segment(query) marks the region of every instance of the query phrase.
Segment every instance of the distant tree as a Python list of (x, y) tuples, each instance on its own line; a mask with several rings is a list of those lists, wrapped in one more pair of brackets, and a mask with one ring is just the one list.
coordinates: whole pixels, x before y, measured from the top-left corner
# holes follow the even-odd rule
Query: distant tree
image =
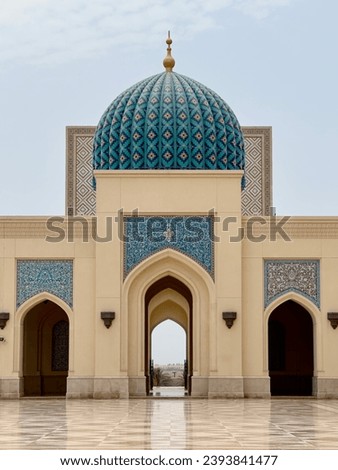
[(154, 370), (153, 382), (154, 386), (160, 386), (163, 375), (163, 369), (160, 367), (155, 367)]

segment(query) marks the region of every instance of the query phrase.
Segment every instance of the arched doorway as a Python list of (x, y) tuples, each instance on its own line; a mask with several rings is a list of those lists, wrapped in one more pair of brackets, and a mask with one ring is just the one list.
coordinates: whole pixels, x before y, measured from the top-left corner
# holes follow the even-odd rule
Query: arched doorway
[[(121, 371), (125, 373), (128, 380), (128, 393), (129, 397), (147, 396), (147, 382), (149, 378), (149, 315), (148, 308), (150, 300), (163, 290), (172, 288), (186, 303), (189, 320), (189, 326), (187, 331), (189, 380), (188, 388), (192, 396), (208, 396), (209, 386), (209, 371), (217, 369), (217, 359), (216, 343), (210, 344), (210, 337), (214, 337), (217, 331), (216, 310), (216, 303), (211, 301), (215, 294), (215, 285), (207, 272), (190, 258), (175, 250), (165, 249), (153, 255), (134, 268), (128, 275), (123, 285), (120, 320), (121, 324), (121, 352), (120, 363)], [(182, 293), (176, 291), (182, 286)], [(166, 282), (170, 277), (172, 284)]]
[(192, 295), (187, 286), (177, 279), (171, 276), (165, 276), (157, 281), (148, 288), (145, 297), (145, 356), (144, 365), (146, 380), (146, 392), (150, 395), (154, 382), (154, 372), (151, 351), (151, 334), (154, 328), (162, 322), (169, 319), (178, 323), (186, 331), (186, 354), (183, 373), (185, 389), (189, 395), (191, 391), (191, 380), (193, 368), (192, 359), (192, 310), (193, 308)]
[(311, 316), (306, 309), (299, 304), (291, 300), (288, 300), (277, 307), (270, 315), (268, 325), (269, 365), (270, 385), (271, 395), (290, 396), (312, 396), (312, 391), (313, 374), (314, 366), (313, 335), (313, 324)]
[(68, 373), (69, 351), (69, 322), (68, 317), (64, 310), (52, 301), (48, 300), (44, 300), (36, 305), (26, 314), (23, 324), (23, 364), (24, 396), (61, 396), (66, 395), (66, 386)]

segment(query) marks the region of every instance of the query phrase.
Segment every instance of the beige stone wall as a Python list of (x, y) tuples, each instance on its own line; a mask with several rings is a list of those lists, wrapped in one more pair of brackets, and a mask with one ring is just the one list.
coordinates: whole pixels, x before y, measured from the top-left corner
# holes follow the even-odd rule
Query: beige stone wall
[[(278, 304), (287, 299), (292, 299), (304, 306), (311, 315), (314, 324), (315, 392), (317, 396), (337, 396), (338, 368), (336, 359), (338, 352), (337, 330), (333, 330), (327, 318), (328, 311), (338, 311), (337, 283), (338, 279), (338, 218), (296, 218), (289, 219), (284, 228), (291, 241), (280, 239), (272, 240), (269, 229), (270, 219), (262, 219), (254, 225), (252, 233), (255, 237), (264, 235), (265, 239), (257, 243), (248, 237), (249, 218), (241, 216), (241, 172), (186, 171), (160, 171), (97, 172), (97, 219), (85, 218), (74, 223), (71, 219), (57, 224), (68, 233), (74, 225), (74, 240), (53, 243), (45, 238), (54, 235), (47, 228), (47, 219), (35, 217), (0, 218), (0, 311), (10, 312), (10, 320), (0, 334), (6, 341), (0, 343), (0, 397), (13, 397), (22, 395), (23, 355), (23, 324), (25, 316), (33, 306), (46, 299), (53, 301), (67, 313), (70, 325), (70, 360), (67, 396), (103, 398), (137, 396), (146, 394), (145, 371), (145, 293), (153, 283), (165, 276), (173, 276), (189, 288), (193, 302), (192, 349), (193, 374), (191, 392), (193, 396), (225, 397), (230, 396), (269, 396), (267, 329), (269, 315)], [(142, 261), (123, 279), (123, 247), (118, 234), (118, 225), (115, 220), (122, 208), (126, 215), (138, 208), (140, 214), (175, 215), (206, 215), (212, 208), (221, 220), (215, 223), (215, 233), (221, 240), (215, 244), (215, 279), (203, 268), (184, 254), (166, 249)], [(16, 263), (17, 259), (71, 259), (74, 263), (74, 301), (72, 307), (49, 293), (40, 293), (16, 309)], [(265, 307), (264, 300), (264, 260), (320, 260), (320, 307), (298, 293), (288, 292)], [(162, 318), (170, 300), (176, 305), (175, 317), (186, 329), (190, 328), (186, 300), (175, 293), (166, 297), (165, 291), (151, 301), (149, 330)], [(90, 234), (94, 228), (103, 237), (106, 233), (108, 217), (113, 217), (113, 239), (106, 242), (95, 242), (91, 235), (83, 241), (83, 219)], [(100, 319), (101, 311), (114, 311), (117, 316), (108, 330)], [(230, 330), (222, 318), (223, 311), (236, 311), (238, 316)], [(233, 241), (242, 229), (246, 235), (243, 241)], [(223, 225), (230, 216), (231, 223)]]
[[(188, 258), (171, 250), (167, 250), (144, 261), (130, 273), (123, 285), (120, 308), (118, 308), (118, 289), (122, 282), (122, 254), (120, 245), (117, 240), (108, 246), (97, 246), (97, 269), (98, 302), (102, 305), (114, 305), (121, 313), (114, 326), (117, 333), (113, 342), (102, 344), (102, 356), (118, 355), (118, 346), (121, 345), (121, 372), (132, 378), (130, 394), (145, 394), (144, 383), (144, 298), (147, 288), (163, 275), (171, 275), (178, 278), (190, 288), (193, 298), (193, 365), (194, 363), (192, 394), (209, 394), (208, 379), (210, 374), (224, 379), (241, 377), (241, 334), (239, 326), (228, 332), (219, 313), (224, 309), (241, 310), (241, 244), (230, 246), (227, 232), (223, 233), (218, 224), (216, 235), (222, 239), (215, 247), (215, 258), (227, 261), (215, 264), (215, 285), (209, 274)], [(241, 219), (241, 172), (206, 172), (156, 171), (96, 172), (98, 226), (104, 226), (106, 218), (110, 216), (116, 217), (122, 207), (125, 214), (131, 214), (136, 208), (141, 214), (168, 215), (178, 214), (200, 215), (216, 208), (220, 217), (231, 216), (238, 220), (232, 229), (235, 230)], [(103, 374), (118, 374), (117, 363), (108, 365), (105, 361), (106, 369)], [(238, 387), (231, 391), (232, 396), (242, 395), (242, 390)]]
[[(289, 236), (289, 240), (284, 240), (278, 235), (275, 240), (271, 240), (270, 226), (273, 226), (270, 219), (266, 218), (266, 225), (257, 225), (255, 231), (255, 237), (263, 235), (267, 239), (261, 242), (256, 242), (245, 239), (243, 243), (243, 345), (243, 375), (247, 377), (268, 376), (268, 320), (270, 315), (277, 306), (287, 300), (294, 300), (305, 308), (310, 314), (312, 318), (314, 331), (314, 367), (315, 389), (317, 386), (317, 396), (337, 396), (336, 385), (337, 374), (338, 370), (336, 358), (338, 352), (337, 331), (332, 328), (327, 318), (327, 312), (337, 311), (338, 301), (337, 291), (338, 275), (338, 217), (292, 217), (284, 226), (285, 233)], [(319, 260), (320, 266), (320, 303), (319, 307), (300, 293), (291, 292), (285, 293), (268, 305), (264, 305), (264, 260)], [(246, 231), (249, 219), (243, 218), (243, 226)], [(279, 218), (277, 223), (283, 219)]]
[[(69, 242), (66, 238), (63, 242), (53, 243), (46, 241), (46, 237), (56, 235), (47, 229), (47, 218), (39, 217), (0, 218), (0, 310), (10, 313), (10, 318), (4, 330), (0, 330), (0, 334), (6, 341), (1, 343), (0, 366), (0, 377), (4, 380), (2, 386), (6, 388), (7, 380), (13, 380), (15, 384), (14, 389), (7, 392), (10, 396), (20, 395), (23, 391), (21, 386), (23, 371), (23, 324), (26, 314), (36, 305), (45, 300), (53, 301), (65, 311), (69, 318), (70, 328), (69, 377), (78, 376), (93, 376), (94, 372), (95, 340), (94, 332), (96, 324), (95, 299), (95, 246), (92, 241), (82, 242), (82, 230), (79, 224), (75, 227), (74, 242)], [(16, 263), (18, 259), (46, 259), (50, 260), (67, 259), (73, 260), (74, 264), (73, 291), (73, 309), (60, 299), (48, 293), (41, 293), (28, 300), (17, 309), (16, 304)], [(57, 225), (64, 229), (67, 235), (68, 230), (67, 223)]]

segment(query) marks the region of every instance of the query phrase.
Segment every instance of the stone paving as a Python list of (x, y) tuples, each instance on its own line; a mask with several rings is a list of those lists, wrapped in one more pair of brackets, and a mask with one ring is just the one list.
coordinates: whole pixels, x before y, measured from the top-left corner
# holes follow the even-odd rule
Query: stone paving
[(220, 399), (210, 400), (168, 396), (163, 398), (134, 399), (126, 400), (98, 400), (34, 399), (4, 400), (0, 402), (0, 449), (181, 449), (338, 449), (338, 400), (296, 399)]

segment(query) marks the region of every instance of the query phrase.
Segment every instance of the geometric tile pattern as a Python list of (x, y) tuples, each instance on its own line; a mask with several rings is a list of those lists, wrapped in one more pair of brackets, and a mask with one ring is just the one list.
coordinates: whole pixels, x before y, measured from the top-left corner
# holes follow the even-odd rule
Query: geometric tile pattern
[(213, 279), (214, 273), (213, 227), (213, 218), (208, 216), (124, 216), (124, 278), (128, 275), (135, 266), (148, 257), (164, 249), (169, 248), (180, 252), (188, 256), (203, 267), (210, 275)]
[(76, 215), (94, 215), (95, 213), (96, 199), (92, 184), (92, 166), (91, 162), (92, 156), (92, 138), (89, 136), (77, 136), (76, 141), (76, 192), (75, 196), (76, 200)]
[(320, 265), (319, 260), (265, 260), (264, 274), (265, 280), (265, 308), (277, 298), (288, 292), (296, 292), (307, 298), (320, 308)]
[[(66, 157), (67, 161), (66, 166), (66, 215), (70, 216), (79, 215), (93, 215), (96, 211), (96, 196), (92, 186), (93, 175), (92, 174), (92, 143), (96, 127), (92, 126), (67, 126), (66, 131)], [(82, 189), (79, 195), (79, 185)], [(79, 209), (82, 212), (78, 213)]]
[(259, 137), (250, 137), (245, 140), (245, 148), (246, 154), (250, 154), (251, 158), (246, 161), (246, 174), (251, 176), (246, 179), (246, 185), (242, 197), (243, 215), (260, 215), (263, 213), (262, 202), (262, 181), (263, 177), (262, 172), (261, 158), (262, 150), (262, 139)]
[[(96, 465), (93, 458), (102, 459), (93, 452), (107, 451), (103, 457), (110, 463), (115, 455), (107, 454), (110, 450), (129, 452), (134, 449), (133, 457), (154, 457), (153, 453), (145, 455), (144, 450), (172, 450), (162, 455), (168, 463), (168, 457), (190, 457), (195, 462), (197, 455), (188, 450), (220, 450), (216, 455), (224, 455), (224, 468), (230, 468), (227, 455), (233, 455), (232, 450), (237, 450), (241, 458), (247, 450), (262, 450), (247, 455), (247, 462), (250, 466), (250, 455), (259, 456), (266, 450), (265, 455), (275, 455), (277, 450), (306, 450), (300, 458), (314, 459), (314, 455), (311, 450), (338, 450), (338, 400), (309, 398), (305, 400), (300, 398), (271, 400), (243, 399), (169, 399), (95, 400), (91, 399), (69, 400), (35, 398), (34, 400), (2, 400), (1, 407), (0, 450), (58, 450), (58, 457), (78, 457), (91, 458), (90, 462), (77, 465), (84, 467)], [(268, 465), (264, 466), (265, 458), (255, 468), (286, 468), (281, 462), (286, 460), (287, 456), (278, 451), (279, 459), (274, 467), (270, 458)], [(326, 468), (335, 468), (337, 461), (337, 452), (329, 452), (325, 454), (325, 462), (329, 453), (332, 462)], [(12, 458), (3, 451), (2, 455), (6, 463)], [(79, 454), (83, 449), (92, 451), (86, 455)], [(176, 450), (185, 450), (184, 456)], [(237, 467), (242, 470), (245, 463)], [(225, 456), (223, 450), (230, 450)], [(5, 464), (2, 468), (11, 468)]]
[[(245, 187), (242, 192), (242, 215), (269, 215), (269, 210), (272, 205), (271, 153), (272, 138), (270, 127), (242, 127), (246, 149), (245, 162)], [(66, 177), (67, 191), (67, 215), (94, 215), (96, 208), (96, 193), (92, 186), (93, 171), (92, 166), (92, 149), (94, 133), (96, 127), (67, 127), (67, 173)], [(254, 176), (251, 172), (254, 167)], [(261, 175), (258, 179), (257, 174)], [(259, 208), (261, 212), (257, 213)]]
[(220, 96), (208, 88), (192, 79), (173, 72), (164, 72), (139, 82), (122, 93), (114, 100), (102, 116), (95, 134), (93, 150), (93, 168), (118, 170), (135, 169), (217, 169), (221, 170), (244, 169), (244, 143), (240, 126), (233, 112)]
[(244, 136), (246, 161), (245, 186), (241, 194), (242, 200), (242, 214), (246, 216), (264, 215), (266, 216), (270, 215), (270, 209), (272, 206), (272, 194), (271, 141), (271, 128), (267, 127), (244, 127), (242, 129)]
[(60, 298), (72, 308), (73, 304), (73, 260), (17, 260), (17, 308), (27, 300), (35, 295), (45, 291), (54, 295)]

